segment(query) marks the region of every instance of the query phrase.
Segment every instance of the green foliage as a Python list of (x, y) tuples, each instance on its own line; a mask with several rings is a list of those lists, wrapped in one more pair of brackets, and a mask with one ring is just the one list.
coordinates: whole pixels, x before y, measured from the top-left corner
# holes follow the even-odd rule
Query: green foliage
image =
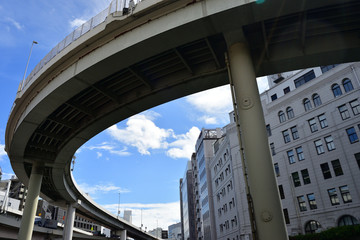
[(294, 236), (290, 236), (288, 240), (360, 240), (360, 225), (355, 225), (353, 226), (345, 226), (333, 228), (327, 230), (319, 233), (310, 234)]

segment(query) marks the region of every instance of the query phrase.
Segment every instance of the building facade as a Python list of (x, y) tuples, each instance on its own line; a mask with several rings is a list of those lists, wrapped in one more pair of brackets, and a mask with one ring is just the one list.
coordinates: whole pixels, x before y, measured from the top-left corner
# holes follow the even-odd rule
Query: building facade
[(180, 223), (173, 224), (169, 226), (168, 227), (168, 239), (171, 240), (180, 240), (184, 239), (182, 237), (182, 232), (181, 228), (182, 230), (181, 224), (182, 226), (182, 222), (178, 222)]
[(360, 63), (347, 63), (306, 69), (295, 72), (270, 76), (268, 85), (273, 86), (261, 95), (262, 102), (271, 151), (286, 223), (289, 235), (305, 234), (324, 230), (331, 227), (359, 223), (360, 215), (360, 144), (359, 140), (360, 132)]

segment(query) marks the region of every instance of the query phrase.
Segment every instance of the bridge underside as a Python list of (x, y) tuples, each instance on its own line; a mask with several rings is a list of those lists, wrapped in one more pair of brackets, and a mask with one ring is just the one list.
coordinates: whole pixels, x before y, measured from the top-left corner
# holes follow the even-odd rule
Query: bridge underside
[[(231, 9), (184, 25), (154, 37), (111, 56), (71, 78), (46, 97), (27, 115), (25, 120), (14, 133), (13, 139), (18, 139), (10, 147), (9, 155), (15, 159), (12, 163), (15, 171), (24, 182), (30, 176), (33, 160), (40, 160), (46, 163), (41, 190), (42, 195), (51, 201), (62, 202), (73, 201), (75, 197), (68, 192), (68, 188), (77, 193), (75, 186), (67, 186), (67, 182), (72, 182), (69, 165), (71, 157), (80, 146), (101, 131), (116, 123), (142, 111), (177, 98), (190, 94), (229, 83), (224, 56), (233, 35), (240, 35), (248, 43), (255, 66), (257, 77), (301, 68), (360, 60), (360, 1), (330, 1), (338, 4), (318, 8), (314, 7), (298, 9), (302, 2), (278, 1), (274, 4), (270, 0), (262, 4), (249, 4), (240, 8)], [(149, 57), (150, 48), (161, 41), (168, 47)], [(268, 8), (279, 13), (279, 17), (268, 18), (269, 13)], [(82, 214), (93, 217), (92, 213), (84, 208)], [(117, 24), (115, 20), (107, 28), (115, 28)], [(135, 57), (136, 53), (144, 52), (143, 56)], [(283, 14), (283, 9), (288, 9), (287, 14)], [(22, 149), (19, 153), (11, 149)], [(65, 164), (65, 181), (63, 180)], [(295, 7), (284, 6), (293, 4)], [(26, 137), (19, 137), (20, 133)]]

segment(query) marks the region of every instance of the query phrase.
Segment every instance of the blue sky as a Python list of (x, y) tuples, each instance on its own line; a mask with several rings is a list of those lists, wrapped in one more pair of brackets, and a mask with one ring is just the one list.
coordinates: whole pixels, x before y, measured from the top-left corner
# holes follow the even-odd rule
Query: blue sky
[[(156, 107), (125, 120), (109, 128), (86, 143), (77, 151), (73, 174), (77, 184), (97, 202), (109, 210), (116, 214), (120, 195), (121, 216), (125, 208), (133, 211), (133, 224), (140, 226), (141, 220), (148, 230), (158, 227), (167, 228), (169, 225), (180, 221), (179, 198), (179, 180), (184, 174), (187, 161), (190, 157), (201, 128), (211, 128), (222, 127), (228, 123), (228, 113), (232, 108), (229, 86), (225, 86), (179, 99)], [(4, 150), (4, 138), (7, 120), (20, 82), (23, 77), (31, 45), (33, 40), (39, 42), (33, 49), (27, 74), (31, 72), (34, 67), (52, 48), (78, 26), (108, 6), (111, 1), (105, 0), (50, 1), (38, 0), (18, 1), (2, 0), (0, 4), (0, 76), (1, 86), (0, 103), (0, 165), (3, 171), (3, 179), (10, 178), (13, 173), (9, 160)], [(258, 82), (261, 91), (268, 87), (263, 79)]]

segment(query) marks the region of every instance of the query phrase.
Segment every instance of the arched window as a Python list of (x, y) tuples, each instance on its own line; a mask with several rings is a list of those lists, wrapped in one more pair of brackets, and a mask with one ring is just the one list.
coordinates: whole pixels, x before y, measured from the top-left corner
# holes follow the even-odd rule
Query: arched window
[(315, 233), (320, 227), (321, 229), (321, 227), (320, 223), (314, 220), (310, 220), (310, 221), (306, 223), (305, 228), (305, 233), (307, 234), (311, 233)]
[(315, 107), (320, 106), (322, 103), (320, 96), (316, 93), (313, 95), (313, 102)]
[(333, 86), (332, 84), (332, 89), (334, 96), (334, 97), (341, 96), (342, 94), (342, 92), (339, 85), (338, 84), (334, 84)]
[(359, 223), (359, 221), (354, 217), (350, 215), (345, 215), (341, 217), (338, 222), (338, 226), (343, 226), (354, 225), (358, 225)]
[(285, 115), (283, 111), (279, 111), (278, 115), (280, 123), (284, 122), (285, 120), (286, 122), (286, 118)]
[(347, 79), (344, 79), (342, 83), (343, 83), (343, 86), (345, 90), (345, 92), (348, 92), (354, 89), (352, 83), (350, 79), (346, 78)]
[(294, 112), (292, 108), (290, 107), (289, 106), (286, 110), (288, 119), (290, 119), (294, 118)]
[(307, 98), (306, 97), (303, 101), (304, 107), (306, 112), (307, 111), (309, 110), (313, 108), (312, 107), (310, 100)]

